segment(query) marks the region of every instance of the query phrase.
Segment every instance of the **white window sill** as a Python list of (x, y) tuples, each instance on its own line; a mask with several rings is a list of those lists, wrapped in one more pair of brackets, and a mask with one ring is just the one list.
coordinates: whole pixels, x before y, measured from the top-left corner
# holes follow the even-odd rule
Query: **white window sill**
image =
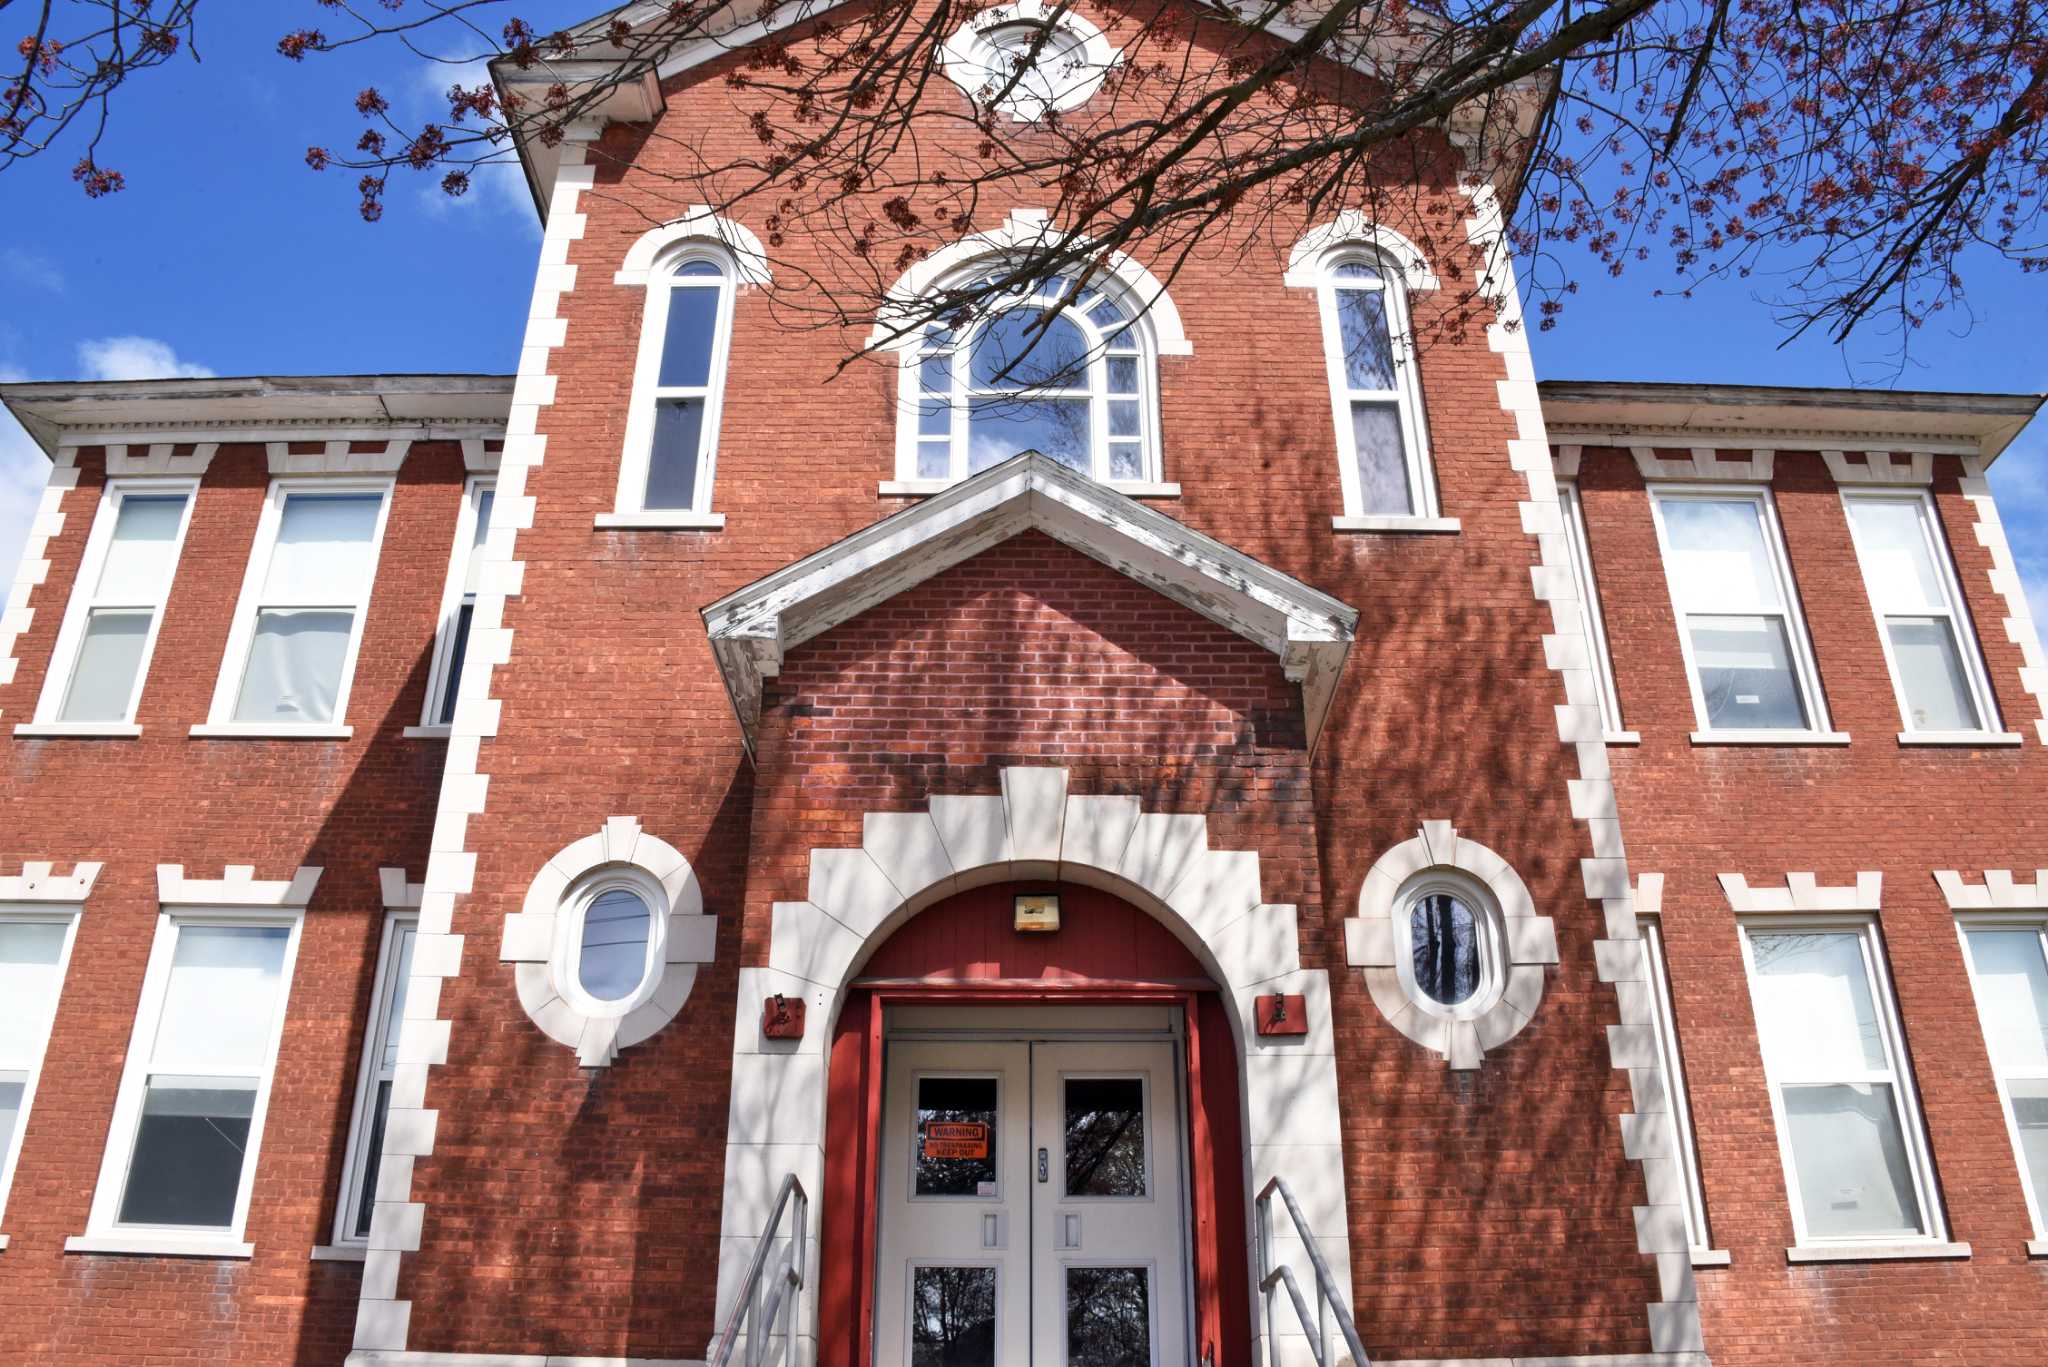
[(1369, 516), (1337, 516), (1332, 519), (1333, 530), (1348, 532), (1368, 532), (1422, 534), (1455, 534), (1461, 531), (1460, 519), (1449, 517), (1427, 517), (1404, 515), (1373, 515)]
[(140, 1233), (118, 1233), (114, 1234), (73, 1236), (65, 1240), (66, 1253), (101, 1254), (234, 1259), (247, 1259), (253, 1256), (253, 1245), (223, 1237), (208, 1238)]
[[(942, 493), (954, 487), (958, 481), (913, 479), (884, 481), (878, 485), (878, 495), (886, 497), (924, 497)], [(1183, 494), (1180, 483), (1141, 481), (1103, 481), (1101, 486), (1133, 498), (1179, 498)]]
[(366, 1245), (318, 1245), (311, 1249), (310, 1260), (318, 1262), (353, 1262), (360, 1263), (366, 1261), (368, 1249)]
[(17, 724), (12, 731), (17, 736), (35, 738), (134, 738), (141, 736), (142, 728), (136, 724), (101, 722), (45, 722)]
[(452, 737), (452, 725), (422, 725), (403, 727), (402, 737), (408, 739), (447, 740)]
[(1789, 1247), (1786, 1251), (1788, 1263), (1899, 1260), (1948, 1260), (1967, 1259), (1973, 1254), (1969, 1243), (1930, 1242), (1852, 1243)]
[(9, 1243), (9, 1237), (5, 1234), (0, 1234), (0, 1251), (5, 1251)]
[[(2029, 1240), (2026, 1246), (2029, 1258), (2048, 1258), (2048, 1239)], [(4, 1247), (4, 1236), (0, 1236), (0, 1247)]]
[(1746, 730), (1694, 731), (1689, 738), (1694, 745), (1803, 746), (1847, 746), (1851, 740), (1849, 733), (1771, 730)]
[(1691, 1266), (1696, 1267), (1719, 1267), (1731, 1265), (1732, 1260), (1729, 1251), (1709, 1248), (1694, 1248), (1689, 1251)]
[(1952, 732), (1944, 731), (1900, 732), (1897, 738), (1901, 746), (1994, 747), (2016, 747), (2023, 744), (2024, 738), (2020, 733), (1969, 731)]
[(338, 740), (352, 738), (353, 730), (351, 726), (317, 725), (278, 726), (253, 723), (206, 723), (193, 725), (188, 733), (194, 738), (250, 739)]
[(1603, 740), (1605, 744), (1614, 745), (1635, 746), (1641, 743), (1640, 733), (1632, 730), (1616, 730), (1603, 732)]
[(630, 530), (720, 530), (726, 526), (723, 513), (698, 513), (686, 510), (660, 510), (656, 511), (619, 511), (595, 516), (594, 526), (599, 529)]

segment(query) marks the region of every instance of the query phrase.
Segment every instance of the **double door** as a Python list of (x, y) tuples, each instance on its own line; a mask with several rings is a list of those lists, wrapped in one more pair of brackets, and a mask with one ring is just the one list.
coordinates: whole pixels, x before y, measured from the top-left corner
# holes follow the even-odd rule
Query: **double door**
[(889, 1044), (885, 1073), (876, 1319), (875, 1367), (1178, 1367), (1187, 1361), (1188, 1269), (1180, 1098), (1172, 1042), (973, 1042), (900, 1040)]

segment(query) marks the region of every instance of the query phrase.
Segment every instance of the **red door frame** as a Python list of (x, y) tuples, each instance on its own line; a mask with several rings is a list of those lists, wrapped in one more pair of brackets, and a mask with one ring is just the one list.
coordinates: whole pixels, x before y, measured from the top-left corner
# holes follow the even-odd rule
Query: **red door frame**
[(873, 1367), (873, 1313), (877, 1258), (876, 1187), (881, 1130), (883, 1011), (889, 1005), (981, 1005), (1016, 1004), (1103, 1005), (1159, 1004), (1179, 1006), (1184, 1019), (1197, 1362), (1216, 1367), (1250, 1367), (1250, 1310), (1244, 1201), (1219, 1199), (1219, 1195), (1244, 1191), (1237, 1049), (1219, 994), (1212, 985), (1074, 979), (1062, 981), (857, 982), (849, 990), (830, 1045), (821, 1223), (819, 1367)]

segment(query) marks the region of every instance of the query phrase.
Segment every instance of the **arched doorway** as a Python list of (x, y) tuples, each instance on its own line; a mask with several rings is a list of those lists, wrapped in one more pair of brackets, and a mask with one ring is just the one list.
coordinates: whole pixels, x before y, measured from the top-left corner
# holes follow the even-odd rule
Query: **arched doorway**
[[(819, 1362), (829, 1367), (1114, 1362), (1248, 1364), (1251, 1344), (1241, 1066), (1225, 1003), (1201, 961), (1157, 919), (1111, 892), (1070, 883), (998, 883), (955, 894), (914, 915), (878, 946), (847, 988), (830, 1043), (819, 1291)], [(1021, 933), (1015, 923), (1019, 895), (1058, 897), (1058, 931)]]

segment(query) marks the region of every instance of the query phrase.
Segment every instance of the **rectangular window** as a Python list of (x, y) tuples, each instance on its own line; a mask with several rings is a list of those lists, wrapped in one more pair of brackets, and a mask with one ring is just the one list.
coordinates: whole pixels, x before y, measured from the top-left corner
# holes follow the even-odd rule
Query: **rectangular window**
[(1906, 733), (1966, 733), (1992, 730), (1995, 718), (1983, 669), (1931, 499), (1924, 492), (1845, 493), (1843, 497), (1864, 582), (1868, 590)]
[(1700, 728), (1708, 732), (1814, 733), (1828, 729), (1810, 647), (1791, 584), (1782, 541), (1768, 493), (1761, 490), (1654, 490), (1653, 508)]
[(451, 725), (475, 607), (483, 549), (488, 533), (494, 501), (494, 481), (487, 477), (470, 480), (461, 509), (430, 674), (423, 724), (434, 728)]
[(1744, 922), (1741, 932), (1798, 1244), (1928, 1241), (1942, 1238), (1929, 1163), (1874, 921), (1794, 923)]
[(1963, 923), (1965, 953), (1980, 1016), (2018, 1162), (2036, 1238), (2048, 1238), (2048, 922), (1984, 918)]
[(396, 1073), (398, 1041), (417, 930), (417, 917), (408, 914), (388, 916), (364, 1042), (361, 1069), (337, 1214), (335, 1244), (363, 1246), (369, 1235), (386, 1122)]
[(38, 724), (69, 726), (120, 726), (132, 723), (196, 496), (196, 481), (133, 480), (109, 483), (99, 506), (36, 713)]
[(1435, 517), (1437, 508), (1429, 461), (1416, 354), (1409, 326), (1406, 292), (1399, 272), (1361, 248), (1343, 250), (1324, 264), (1318, 289), (1328, 369), (1335, 407), (1341, 479), (1348, 516), (1378, 518)]
[(284, 731), (337, 724), (343, 718), (377, 563), (389, 501), (390, 481), (299, 480), (274, 482), (263, 514), (214, 703), (212, 722), (258, 731)]
[(4, 1214), (78, 920), (76, 912), (34, 907), (0, 907), (0, 1216)]
[(1647, 916), (1637, 918), (1651, 984), (1653, 1022), (1668, 1087), (1668, 1138), (1682, 1168), (1689, 1244), (1696, 1254), (1711, 1248), (1695, 1139), (1669, 984), (1667, 963), (1658, 918)]
[(1579, 599), (1583, 632), (1587, 643), (1605, 731), (1619, 734), (1623, 727), (1597, 586), (1592, 567), (1582, 506), (1577, 485), (1566, 483), (1559, 485), (1559, 500), (1568, 554)]
[(270, 916), (161, 914), (91, 1216), (91, 1235), (100, 1239), (141, 1236), (157, 1247), (187, 1242), (213, 1247), (242, 1237), (301, 923), (297, 912)]

